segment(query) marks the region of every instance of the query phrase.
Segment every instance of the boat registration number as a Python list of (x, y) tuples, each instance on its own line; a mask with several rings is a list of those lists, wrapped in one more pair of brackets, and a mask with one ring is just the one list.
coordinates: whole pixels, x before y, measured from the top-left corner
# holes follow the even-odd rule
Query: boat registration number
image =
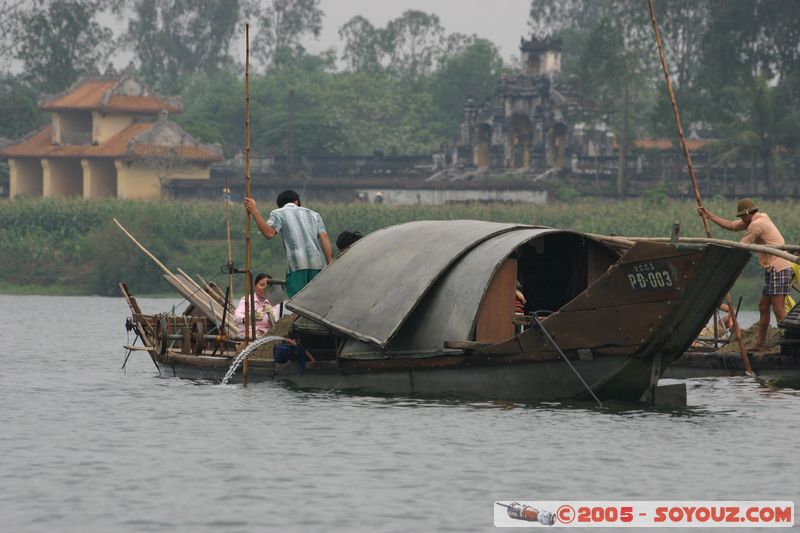
[(654, 290), (677, 289), (676, 268), (666, 261), (647, 261), (625, 265), (624, 270), (627, 276), (631, 289), (636, 291), (643, 290), (649, 291)]

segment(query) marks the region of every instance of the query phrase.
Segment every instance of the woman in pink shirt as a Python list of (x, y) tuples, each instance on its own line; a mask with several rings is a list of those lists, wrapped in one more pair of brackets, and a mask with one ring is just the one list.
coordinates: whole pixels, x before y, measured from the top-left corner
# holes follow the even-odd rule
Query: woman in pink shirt
[[(274, 309), (267, 298), (266, 292), (269, 280), (271, 277), (267, 274), (260, 273), (255, 278), (253, 286), (254, 288), (254, 305), (256, 324), (256, 336), (259, 337), (264, 335), (274, 324), (277, 320)], [(234, 322), (240, 326), (238, 333), (240, 337), (244, 337), (245, 329), (244, 323), (245, 315), (245, 295), (240, 300), (234, 314)]]
[[(754, 351), (764, 350), (767, 330), (770, 320), (770, 307), (779, 323), (786, 315), (784, 301), (789, 292), (792, 276), (791, 263), (784, 259), (770, 254), (759, 253), (759, 263), (765, 270), (765, 283), (759, 303), (760, 318), (757, 344), (750, 349)], [(774, 246), (783, 245), (785, 241), (777, 228), (766, 213), (761, 213), (753, 200), (749, 198), (744, 198), (737, 203), (737, 214), (738, 220), (728, 220), (711, 213), (703, 207), (699, 208), (700, 215), (729, 231), (747, 231), (741, 242), (747, 244), (758, 244)]]

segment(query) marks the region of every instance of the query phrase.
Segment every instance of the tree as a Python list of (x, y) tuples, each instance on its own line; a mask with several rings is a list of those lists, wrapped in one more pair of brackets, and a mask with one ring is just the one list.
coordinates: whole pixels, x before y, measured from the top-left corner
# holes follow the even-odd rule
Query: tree
[(431, 88), (433, 103), (442, 126), (440, 134), (446, 137), (453, 138), (458, 135), (462, 106), (468, 97), (479, 103), (491, 94), (505, 68), (496, 46), (489, 41), (475, 37), (458, 36), (457, 40), (449, 38), (453, 52), (442, 59), (440, 68), (431, 76)]
[(3, 75), (0, 79), (0, 115), (3, 119), (0, 123), (0, 137), (11, 139), (17, 139), (32, 131), (47, 118), (38, 109), (36, 91), (17, 78)]
[(217, 71), (227, 65), (231, 59), (229, 54), (231, 41), (236, 32), (241, 10), (239, 0), (205, 0), (201, 2), (187, 2), (183, 0), (135, 0), (133, 12), (124, 41), (135, 51), (139, 64), (139, 74), (152, 86), (169, 93), (178, 93), (181, 79), (198, 71), (209, 73)]
[(47, 4), (35, 5), (20, 13), (15, 37), (17, 44), (15, 57), (24, 63), (23, 78), (42, 92), (56, 93), (67, 88), (80, 77), (93, 71), (107, 56), (112, 32), (95, 21), (93, 17), (102, 4), (92, 0), (58, 0)]
[(345, 61), (349, 70), (356, 72), (379, 72), (383, 67), (382, 63), (386, 53), (386, 47), (384, 31), (376, 28), (366, 19), (361, 16), (354, 16), (338, 30), (339, 35), (345, 44), (341, 58)]
[(253, 44), (253, 51), (255, 56), (266, 65), (273, 63), (276, 53), (282, 49), (289, 49), (296, 52), (302, 50), (301, 40), (309, 34), (318, 37), (322, 28), (322, 19), (324, 14), (319, 7), (320, 0), (269, 0), (266, 8), (261, 8), (258, 20), (260, 27)]
[(430, 73), (443, 51), (444, 39), (444, 31), (437, 15), (414, 10), (408, 10), (400, 17), (389, 22), (384, 30), (385, 38), (385, 45), (390, 58), (389, 68), (395, 73), (411, 80), (416, 80)]
[(245, 133), (244, 80), (231, 69), (225, 69), (214, 73), (196, 72), (187, 81), (180, 96), (184, 105), (184, 112), (174, 117), (175, 121), (186, 131), (202, 142), (221, 144), (226, 157), (231, 157), (243, 150)]
[(773, 169), (781, 164), (784, 158), (796, 156), (800, 137), (800, 111), (792, 110), (789, 93), (786, 86), (769, 87), (765, 76), (754, 78), (745, 88), (731, 87), (727, 90), (734, 93), (732, 98), (738, 102), (734, 112), (719, 126), (723, 133), (723, 137), (716, 147), (719, 152), (719, 161), (725, 163), (750, 159), (753, 170), (755, 160), (760, 161), (764, 186), (767, 191), (772, 190)]
[[(703, 37), (701, 72), (702, 88), (708, 96), (706, 103), (709, 120), (719, 120), (736, 101), (732, 92), (723, 90), (729, 86), (746, 86), (755, 78), (762, 76), (774, 84), (800, 79), (800, 48), (796, 45), (800, 40), (800, 4), (791, 1), (743, 0), (730, 1), (710, 0), (708, 4), (708, 28)], [(787, 85), (792, 108), (797, 106), (798, 92)]]
[(8, 62), (13, 56), (13, 52), (15, 45), (15, 36), (18, 23), (18, 14), (24, 6), (26, 0), (0, 0), (0, 58), (2, 58), (4, 63), (0, 63), (0, 67), (4, 72), (9, 66)]

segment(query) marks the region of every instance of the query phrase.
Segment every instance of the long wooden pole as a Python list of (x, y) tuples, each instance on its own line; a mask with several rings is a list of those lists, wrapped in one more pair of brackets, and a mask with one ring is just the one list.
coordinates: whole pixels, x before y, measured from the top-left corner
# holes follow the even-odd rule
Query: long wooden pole
[[(648, 7), (656, 42), (670, 100), (672, 105), (674, 117), (693, 188), (698, 208), (704, 207), (702, 200), (699, 187), (693, 167), (691, 157), (688, 150), (683, 130), (679, 111), (670, 80), (662, 42), (656, 19), (653, 0), (648, 0)], [(746, 373), (750, 376), (754, 375), (744, 343), (737, 318), (733, 317), (735, 335), (737, 340), (745, 368)], [(707, 218), (701, 216), (707, 237), (711, 239), (712, 235)], [(725, 299), (729, 309), (733, 309), (733, 301), (731, 295), (727, 293)]]
[[(711, 238), (681, 238), (680, 242), (696, 244), (713, 244), (745, 250), (754, 253), (764, 253), (785, 259), (796, 264), (800, 264), (800, 257), (775, 247), (764, 245), (747, 244), (733, 241)], [(595, 234), (585, 234), (591, 237), (600, 240), (631, 246), (637, 242), (671, 242), (671, 238), (653, 237), (613, 237)]]
[[(251, 216), (248, 210), (246, 215), (245, 230), (245, 267), (246, 287), (245, 310), (245, 345), (249, 344), (250, 340), (255, 338), (254, 331), (251, 327), (252, 317), (254, 317), (253, 292), (251, 270)], [(251, 197), (250, 152), (250, 70), (249, 58), (250, 54), (249, 41), (249, 22), (245, 26), (246, 50), (245, 75), (245, 191), (245, 197)], [(247, 357), (243, 363), (243, 385), (247, 386), (249, 367)]]
[(233, 265), (232, 252), (231, 229), (231, 192), (228, 181), (228, 176), (225, 177), (224, 195), (226, 210), (226, 227), (227, 249), (228, 271), (228, 286), (227, 291), (231, 299), (235, 293), (233, 285)]

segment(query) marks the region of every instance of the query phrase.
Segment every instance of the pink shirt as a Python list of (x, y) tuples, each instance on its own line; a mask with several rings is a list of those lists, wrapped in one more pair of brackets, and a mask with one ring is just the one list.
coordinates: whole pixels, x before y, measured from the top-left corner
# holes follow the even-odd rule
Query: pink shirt
[[(740, 241), (745, 244), (757, 244), (775, 246), (786, 244), (784, 239), (777, 228), (766, 213), (756, 212), (753, 216), (752, 220), (749, 226), (745, 226), (744, 222), (740, 219), (735, 220), (734, 223), (737, 231), (747, 230), (746, 234)], [(791, 268), (791, 263), (784, 259), (773, 255), (763, 253), (759, 253), (759, 262), (762, 267), (766, 269), (774, 268), (777, 272)]]
[[(260, 299), (258, 294), (254, 294), (255, 310), (257, 314), (256, 327), (256, 335), (260, 336), (264, 334), (273, 326), (276, 321), (275, 312), (267, 298)], [(239, 302), (234, 314), (234, 322), (240, 325), (238, 332), (239, 336), (244, 337), (245, 330), (244, 326), (245, 308), (245, 297), (242, 297)], [(261, 320), (258, 320), (258, 313), (263, 313)]]

